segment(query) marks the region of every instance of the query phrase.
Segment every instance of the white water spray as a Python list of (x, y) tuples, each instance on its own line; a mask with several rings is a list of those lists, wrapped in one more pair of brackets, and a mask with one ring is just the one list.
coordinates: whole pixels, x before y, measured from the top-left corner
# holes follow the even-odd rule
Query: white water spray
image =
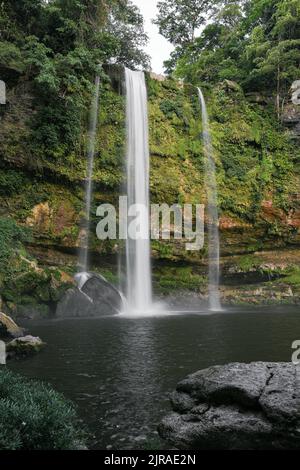
[(216, 171), (211, 138), (209, 120), (205, 100), (202, 92), (200, 88), (198, 88), (198, 94), (202, 112), (203, 137), (204, 143), (205, 171), (205, 179), (207, 195), (208, 215), (208, 226), (209, 272), (209, 306), (211, 311), (221, 311), (222, 309), (220, 301), (219, 282), (220, 276), (220, 251), (219, 228), (218, 205), (218, 198), (216, 176)]
[[(148, 124), (147, 93), (144, 73), (125, 69), (127, 102), (126, 110), (127, 122), (127, 185), (128, 207), (138, 204), (138, 211), (139, 239), (132, 239), (129, 234), (126, 243), (126, 264), (127, 300), (129, 312), (138, 314), (150, 312), (152, 305), (152, 293), (150, 247), (150, 214), (149, 191), (149, 147)], [(130, 230), (130, 223), (134, 224), (135, 217), (129, 217), (128, 229)]]

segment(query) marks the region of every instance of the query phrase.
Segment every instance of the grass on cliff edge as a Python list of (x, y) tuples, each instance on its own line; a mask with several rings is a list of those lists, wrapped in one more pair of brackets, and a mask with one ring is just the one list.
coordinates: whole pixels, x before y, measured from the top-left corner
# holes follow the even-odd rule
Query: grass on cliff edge
[(84, 447), (85, 435), (80, 429), (75, 409), (72, 403), (68, 402), (64, 397), (43, 383), (30, 380), (13, 373), (4, 367), (0, 367), (0, 450), (72, 450)]

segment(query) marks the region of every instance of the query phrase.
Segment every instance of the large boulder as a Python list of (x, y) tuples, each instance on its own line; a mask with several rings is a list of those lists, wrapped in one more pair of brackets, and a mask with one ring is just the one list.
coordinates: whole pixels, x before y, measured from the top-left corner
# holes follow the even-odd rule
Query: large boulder
[(24, 330), (16, 324), (12, 318), (5, 314), (1, 312), (0, 313), (0, 337), (6, 338), (7, 337), (17, 338), (23, 336), (24, 334)]
[(235, 363), (222, 366), (214, 366), (191, 375), (178, 384), (176, 391), (171, 396), (171, 402), (174, 412), (165, 417), (159, 425), (160, 436), (179, 449), (194, 449), (296, 449), (300, 449), (300, 369), (291, 363), (269, 363), (260, 362), (248, 364)]
[(9, 358), (16, 356), (27, 356), (35, 354), (39, 352), (44, 348), (45, 344), (39, 337), (34, 337), (29, 335), (23, 337), (17, 338), (13, 340), (6, 345), (6, 350)]
[(76, 278), (78, 286), (67, 291), (63, 298), (58, 304), (56, 312), (57, 317), (71, 318), (74, 317), (95, 317), (111, 315), (116, 315), (122, 310), (123, 302), (122, 297), (117, 289), (108, 282), (101, 276), (92, 273), (81, 273)]

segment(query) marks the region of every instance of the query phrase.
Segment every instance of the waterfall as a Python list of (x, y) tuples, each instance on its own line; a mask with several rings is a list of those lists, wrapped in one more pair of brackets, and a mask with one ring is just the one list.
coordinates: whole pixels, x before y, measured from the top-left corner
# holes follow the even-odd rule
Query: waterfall
[(219, 286), (220, 270), (220, 251), (219, 228), (217, 183), (216, 180), (216, 173), (210, 129), (209, 120), (205, 100), (202, 92), (200, 88), (198, 88), (198, 94), (202, 112), (203, 137), (204, 145), (205, 171), (205, 178), (207, 195), (208, 217), (208, 240), (209, 262), (209, 306), (211, 311), (218, 311), (222, 310), (220, 300)]
[[(149, 190), (149, 149), (148, 126), (147, 93), (144, 73), (125, 69), (126, 87), (127, 146), (127, 160), (126, 164), (128, 209), (133, 211), (133, 205), (137, 210), (136, 214), (130, 213), (128, 220), (126, 248), (126, 265), (127, 299), (129, 313), (145, 313), (150, 311), (152, 303), (152, 292), (150, 250), (150, 213)], [(130, 225), (138, 221), (139, 235), (135, 240), (130, 235)]]
[(81, 227), (82, 233), (79, 255), (79, 271), (83, 273), (87, 273), (89, 266), (89, 262), (88, 258), (89, 246), (90, 218), (92, 195), (93, 186), (92, 184), (94, 164), (96, 132), (97, 128), (99, 99), (100, 81), (100, 77), (97, 75), (95, 82), (95, 89), (92, 102), (90, 114), (88, 138), (87, 157), (87, 177), (85, 183), (85, 220)]

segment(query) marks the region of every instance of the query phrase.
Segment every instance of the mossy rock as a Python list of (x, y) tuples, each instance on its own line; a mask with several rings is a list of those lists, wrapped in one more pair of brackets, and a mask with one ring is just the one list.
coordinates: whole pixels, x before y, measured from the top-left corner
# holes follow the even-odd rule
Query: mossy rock
[(34, 337), (29, 335), (23, 337), (17, 338), (6, 344), (6, 350), (9, 357), (18, 356), (26, 356), (33, 355), (40, 352), (46, 345), (39, 337)]

